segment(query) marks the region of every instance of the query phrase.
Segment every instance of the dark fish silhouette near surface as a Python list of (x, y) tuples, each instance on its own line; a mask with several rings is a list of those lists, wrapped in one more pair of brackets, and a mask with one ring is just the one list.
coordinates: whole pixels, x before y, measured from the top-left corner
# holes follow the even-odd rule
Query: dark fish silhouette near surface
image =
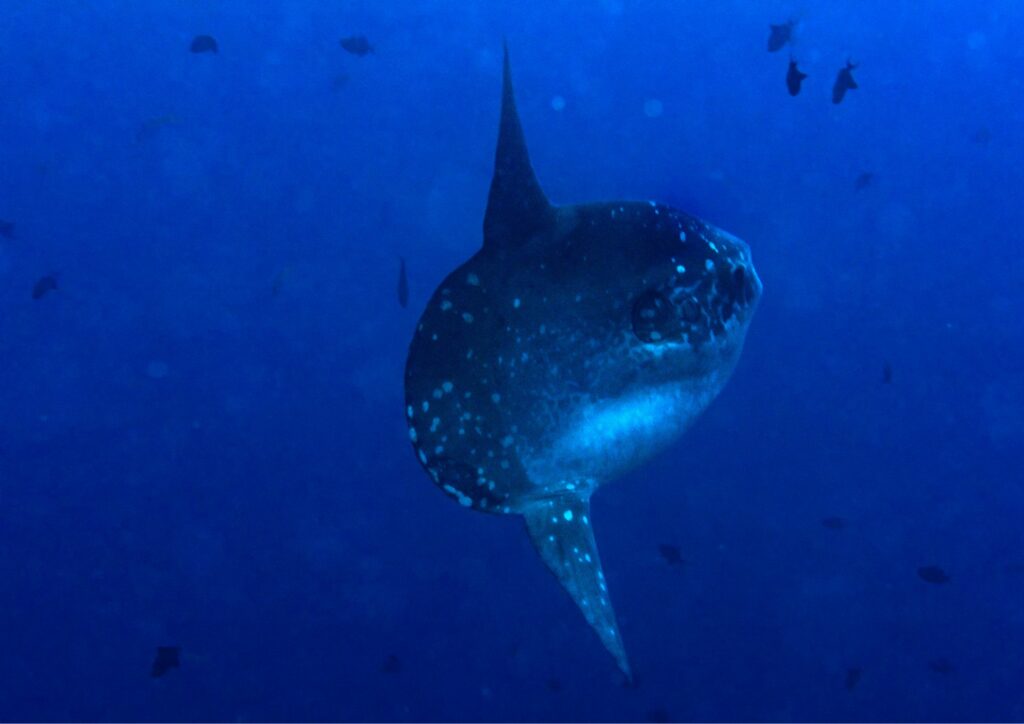
[(789, 94), (794, 97), (800, 93), (802, 81), (808, 77), (808, 75), (800, 71), (795, 60), (791, 59), (789, 65), (786, 77), (786, 84)]
[(211, 35), (196, 35), (189, 46), (192, 53), (218, 53), (219, 50), (217, 42)]
[(462, 506), (482, 512), (522, 515), (535, 548), (629, 680), (630, 669), (592, 532), (590, 499), (595, 490), (632, 470), (675, 441), (718, 394), (734, 368), (762, 290), (746, 243), (696, 217), (655, 202), (618, 201), (555, 206), (548, 201), (532, 169), (514, 99), (506, 49), (499, 137), (485, 218), (483, 247), (442, 281), (424, 310), (410, 346), (405, 371), (406, 415), (413, 449), (432, 482)]
[(0, 220), (0, 235), (8, 239), (13, 239), (15, 226), (13, 222), (5, 220)]
[(399, 303), (402, 308), (407, 308), (409, 296), (408, 281), (407, 282), (406, 266), (404, 257), (400, 257), (400, 270), (397, 290)]
[(890, 363), (886, 362), (883, 365), (882, 376), (882, 380), (883, 384), (891, 384), (893, 377), (893, 371)]
[(982, 127), (973, 134), (972, 139), (976, 144), (984, 145), (990, 142), (991, 138), (991, 133), (986, 127)]
[(381, 670), (383, 673), (394, 674), (399, 673), (402, 669), (402, 663), (399, 657), (394, 654), (390, 654), (385, 660), (381, 666)]
[(945, 584), (951, 580), (944, 570), (938, 566), (931, 565), (918, 568), (918, 575), (923, 581), (934, 584)]
[(554, 677), (548, 679), (546, 683), (546, 688), (550, 691), (555, 692), (559, 692), (563, 689), (561, 679)]
[(770, 34), (767, 43), (768, 52), (776, 52), (780, 50), (792, 40), (792, 32), (796, 23), (793, 19), (783, 24), (770, 24)]
[(841, 103), (845, 96), (847, 91), (853, 89), (857, 89), (858, 86), (852, 75), (852, 71), (858, 66), (847, 60), (846, 66), (839, 71), (833, 86), (832, 101), (835, 105)]
[(845, 687), (847, 690), (851, 690), (855, 688), (859, 682), (862, 676), (862, 669), (855, 667), (847, 669), (845, 680)]
[(354, 35), (343, 38), (339, 41), (342, 48), (346, 51), (359, 57), (363, 57), (371, 53), (375, 52), (365, 35)]
[(862, 191), (873, 185), (875, 180), (875, 174), (872, 172), (866, 171), (859, 174), (855, 180), (854, 185), (855, 191)]
[(174, 646), (158, 646), (151, 668), (151, 677), (158, 678), (164, 676), (170, 669), (180, 668), (180, 647)]
[(660, 555), (670, 565), (679, 565), (685, 562), (681, 555), (680, 549), (676, 546), (668, 544), (660, 544), (658, 547)]
[(822, 519), (821, 523), (827, 529), (836, 531), (845, 529), (847, 522), (844, 518), (836, 516), (831, 516)]
[(156, 136), (162, 128), (180, 124), (180, 119), (172, 113), (159, 116), (147, 119), (140, 124), (135, 137), (136, 142), (140, 143)]
[(52, 275), (46, 275), (38, 280), (33, 287), (32, 298), (38, 300), (42, 298), (50, 292), (58, 289), (56, 276)]
[(647, 716), (647, 721), (656, 724), (666, 724), (672, 721), (670, 714), (665, 708), (657, 708), (648, 711)]
[(954, 666), (948, 659), (941, 657), (930, 660), (928, 665), (931, 671), (939, 674), (946, 675), (953, 673), (956, 670)]
[(351, 79), (349, 74), (345, 72), (340, 72), (333, 77), (331, 83), (331, 89), (335, 91), (339, 91), (345, 88)]

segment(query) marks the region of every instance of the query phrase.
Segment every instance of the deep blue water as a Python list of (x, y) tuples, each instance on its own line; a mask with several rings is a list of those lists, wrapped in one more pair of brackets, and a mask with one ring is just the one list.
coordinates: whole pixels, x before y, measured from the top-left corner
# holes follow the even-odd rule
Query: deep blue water
[[(0, 237), (0, 719), (282, 720), (1024, 719), (1024, 311), (1020, 189), (1024, 183), (1024, 7), (1011, 0), (707, 3), (654, 1), (479, 3), (4, 0), (0, 5), (0, 219), (14, 222), (13, 238)], [(609, 656), (532, 550), (518, 520), (468, 513), (436, 490), (413, 457), (403, 419), (402, 366), (418, 314), (440, 279), (478, 248), (497, 125), (503, 36), (511, 47), (520, 111), (538, 177), (555, 202), (656, 198), (705, 217), (749, 242), (766, 289), (738, 368), (722, 395), (677, 446), (594, 497), (596, 535), (637, 684), (626, 689)], [(799, 17), (794, 46), (768, 54), (768, 24)], [(181, 667), (155, 679), (149, 669), (157, 645), (181, 646)], [(831, 80), (849, 57), (860, 87), (834, 106)], [(794, 99), (783, 84), (790, 49), (810, 77)], [(365, 33), (376, 51), (362, 58), (344, 52), (338, 38)], [(410, 309), (395, 300), (399, 254), (409, 262)], [(197, 33), (215, 36), (219, 54), (189, 53)], [(686, 563), (672, 566), (658, 553), (660, 544), (677, 545)], [(58, 289), (33, 300), (33, 284), (54, 274)], [(929, 584), (917, 570), (938, 565), (950, 580)]]

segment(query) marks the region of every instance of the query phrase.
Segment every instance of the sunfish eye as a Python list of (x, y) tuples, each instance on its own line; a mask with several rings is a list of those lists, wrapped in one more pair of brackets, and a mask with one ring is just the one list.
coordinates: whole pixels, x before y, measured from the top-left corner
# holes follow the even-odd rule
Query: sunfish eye
[(643, 343), (658, 343), (677, 336), (678, 330), (678, 325), (671, 302), (659, 292), (652, 290), (647, 290), (640, 295), (633, 304), (632, 315), (632, 324), (634, 333)]

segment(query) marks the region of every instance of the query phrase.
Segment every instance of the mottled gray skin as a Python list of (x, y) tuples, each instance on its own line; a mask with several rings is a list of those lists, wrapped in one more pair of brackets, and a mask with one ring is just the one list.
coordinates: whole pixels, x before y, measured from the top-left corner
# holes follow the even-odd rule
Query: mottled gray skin
[(419, 459), (435, 483), (461, 505), (485, 512), (522, 514), (538, 552), (565, 587), (626, 675), (631, 673), (604, 581), (590, 522), (589, 499), (594, 490), (640, 464), (679, 437), (722, 388), (736, 362), (761, 289), (746, 244), (694, 217), (652, 202), (614, 202), (555, 207), (548, 205), (530, 168), (512, 98), (507, 59), (503, 116), (482, 250), (448, 276), (427, 304), (411, 345), (406, 370), (406, 400), (410, 436)]

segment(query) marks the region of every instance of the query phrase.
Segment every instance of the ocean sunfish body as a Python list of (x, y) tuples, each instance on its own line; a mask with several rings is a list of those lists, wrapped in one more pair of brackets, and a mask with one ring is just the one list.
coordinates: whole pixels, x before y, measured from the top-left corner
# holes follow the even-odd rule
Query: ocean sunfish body
[(532, 170), (515, 104), (506, 49), (500, 129), (480, 251), (446, 277), (429, 301), (411, 343), (404, 374), (409, 435), (419, 460), (437, 486), (463, 506), (484, 512), (522, 515), (534, 547), (576, 603), (627, 678), (631, 673), (593, 537), (589, 499), (597, 488), (631, 470), (677, 439), (721, 390), (736, 363), (762, 288), (745, 243), (697, 218), (654, 202), (622, 201), (559, 206), (549, 204)]

